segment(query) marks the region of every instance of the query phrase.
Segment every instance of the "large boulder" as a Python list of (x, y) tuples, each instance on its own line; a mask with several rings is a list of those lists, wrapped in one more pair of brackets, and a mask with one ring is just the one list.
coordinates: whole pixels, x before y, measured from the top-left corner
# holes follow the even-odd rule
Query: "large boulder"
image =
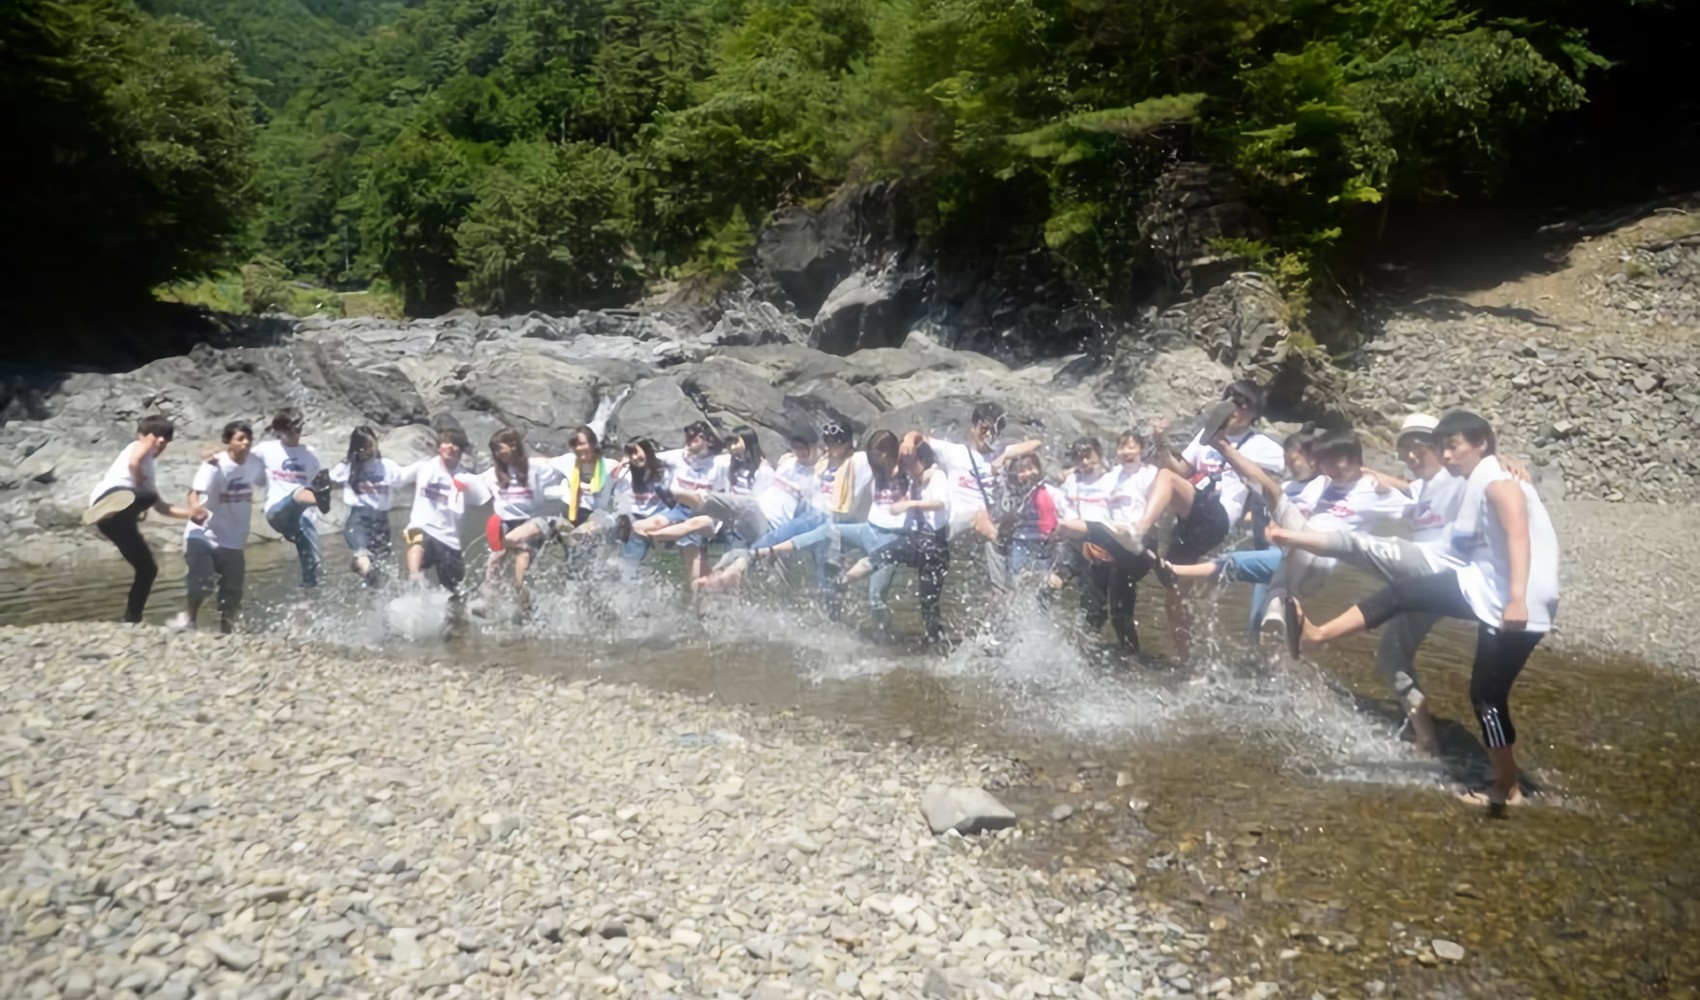
[(815, 316), (809, 337), (809, 346), (831, 354), (846, 355), (862, 349), (900, 346), (907, 337), (911, 325), (920, 315), (921, 299), (917, 289), (896, 272), (866, 267), (857, 270), (833, 288)]
[(1159, 177), (1139, 216), (1138, 226), (1153, 253), (1155, 265), (1170, 291), (1178, 295), (1201, 295), (1243, 266), (1245, 262), (1223, 248), (1222, 241), (1230, 239), (1258, 240), (1267, 235), (1262, 219), (1249, 207), (1243, 185), (1231, 170), (1212, 164), (1186, 162), (1174, 165)]

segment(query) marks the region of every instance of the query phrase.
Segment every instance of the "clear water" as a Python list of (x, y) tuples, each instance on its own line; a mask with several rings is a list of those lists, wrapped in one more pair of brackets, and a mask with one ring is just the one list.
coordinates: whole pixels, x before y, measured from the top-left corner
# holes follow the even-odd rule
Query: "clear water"
[[(1056, 870), (1125, 868), (1155, 897), (1187, 904), (1193, 925), (1214, 930), (1209, 974), (1282, 981), (1289, 995), (1319, 990), (1363, 996), (1377, 981), (1406, 996), (1689, 996), (1700, 984), (1700, 687), (1683, 674), (1598, 658), (1536, 655), (1515, 693), (1524, 765), (1544, 794), (1508, 819), (1491, 820), (1455, 802), (1450, 790), (1486, 770), (1466, 698), (1472, 632), (1443, 627), (1425, 647), (1421, 671), (1443, 729), (1444, 762), (1413, 753), (1374, 671), (1369, 641), (1344, 644), (1310, 665), (1271, 669), (1243, 641), (1244, 590), (1224, 589), (1197, 663), (1169, 661), (1157, 588), (1142, 588), (1140, 618), (1150, 657), (1136, 664), (1105, 656), (1073, 626), (1065, 602), (1046, 612), (1024, 596), (995, 607), (971, 606), (957, 577), (948, 616), (962, 634), (949, 652), (868, 640), (854, 621), (827, 623), (788, 584), (690, 609), (671, 570), (639, 586), (568, 584), (558, 555), (546, 554), (534, 579), (536, 614), (517, 626), (500, 600), (452, 640), (439, 636), (441, 598), (361, 592), (331, 552), (329, 584), (305, 603), (289, 585), (296, 570), (275, 545), (253, 551), (247, 626), (357, 650), (646, 684), (778, 712), (799, 710), (845, 721), (872, 742), (896, 739), (979, 745), (1003, 753), (1013, 782), (997, 791), (1028, 818), (1012, 860)], [(0, 623), (110, 618), (121, 605), (124, 581), (102, 574), (0, 577)], [(1332, 613), (1371, 584), (1346, 576), (1313, 606)], [(161, 621), (180, 607), (181, 580), (163, 579), (149, 612)], [(1440, 961), (1415, 941), (1443, 937), (1467, 948), (1463, 963)], [(918, 634), (906, 578), (894, 592), (900, 634)], [(1050, 822), (1052, 807), (1074, 807), (1066, 822)]]

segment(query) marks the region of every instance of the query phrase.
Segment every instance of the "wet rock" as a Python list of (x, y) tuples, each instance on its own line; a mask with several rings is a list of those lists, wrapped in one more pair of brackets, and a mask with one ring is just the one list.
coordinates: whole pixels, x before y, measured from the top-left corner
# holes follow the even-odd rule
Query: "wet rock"
[(1454, 942), (1443, 939), (1434, 939), (1431, 943), (1434, 952), (1438, 957), (1450, 961), (1462, 961), (1466, 953), (1462, 946)]

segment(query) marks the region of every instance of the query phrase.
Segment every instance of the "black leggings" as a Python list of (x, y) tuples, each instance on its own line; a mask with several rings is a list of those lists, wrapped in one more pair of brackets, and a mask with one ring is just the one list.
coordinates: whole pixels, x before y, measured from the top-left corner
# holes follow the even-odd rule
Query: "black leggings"
[(1108, 617), (1122, 649), (1136, 652), (1140, 649), (1134, 612), (1138, 583), (1151, 569), (1150, 559), (1143, 553), (1134, 554), (1121, 547), (1107, 527), (1099, 523), (1089, 523), (1087, 539), (1110, 554), (1112, 561), (1085, 560), (1086, 571), (1080, 593), (1080, 605), (1087, 626), (1095, 631), (1100, 630)]
[(149, 547), (140, 535), (139, 524), (140, 515), (153, 506), (157, 498), (147, 494), (138, 494), (131, 506), (98, 522), (97, 529), (115, 545), (123, 557), (133, 568), (134, 576), (127, 600), (124, 621), (130, 623), (140, 623), (158, 571), (157, 565)]
[[(1544, 633), (1524, 631), (1506, 632), (1496, 626), (1479, 622), (1470, 686), (1470, 698), (1482, 730), (1483, 740), (1490, 749), (1514, 746), (1517, 736), (1508, 704), (1510, 690)], [(1477, 621), (1474, 611), (1461, 592), (1455, 571), (1397, 581), (1358, 604), (1368, 630), (1377, 628), (1399, 614), (1413, 612)]]
[(949, 564), (948, 527), (935, 533), (914, 532), (879, 549), (870, 559), (877, 568), (897, 564), (909, 566), (917, 569), (920, 610), (929, 643), (943, 640), (941, 608), (942, 591)]

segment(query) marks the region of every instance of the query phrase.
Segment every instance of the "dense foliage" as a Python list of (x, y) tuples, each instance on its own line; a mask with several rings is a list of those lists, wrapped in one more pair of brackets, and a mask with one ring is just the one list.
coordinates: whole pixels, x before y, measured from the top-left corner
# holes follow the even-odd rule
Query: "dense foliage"
[(0, 14), (0, 96), (8, 139), (0, 153), (0, 168), (11, 191), (0, 203), (5, 279), (11, 291), (0, 304), (10, 312), (23, 302), (82, 304), (119, 303), (162, 282), (205, 271), (227, 260), (244, 224), (244, 205), (253, 165), (254, 104), (237, 60), (209, 30), (182, 17), (149, 17), (121, 0), (13, 0)]
[[(1238, 172), (1269, 229), (1268, 240), (1234, 248), (1300, 284), (1425, 204), (1486, 193), (1544, 165), (1516, 159), (1531, 137), (1583, 106), (1587, 88), (1616, 70), (1591, 47), (1589, 30), (1629, 38), (1628, 23), (1663, 0), (560, 0), (144, 0), (151, 17), (121, 0), (22, 0), (23, 16), (7, 15), (4, 80), (17, 135), (39, 136), (22, 155), (44, 199), (24, 207), (36, 232), (55, 219), (72, 220), (63, 266), (142, 269), (159, 279), (217, 261), (239, 216), (252, 215), (240, 255), (315, 284), (344, 289), (387, 280), (413, 310), (557, 308), (618, 302), (659, 276), (729, 270), (747, 259), (755, 230), (774, 207), (822, 198), (846, 182), (899, 178), (916, 202), (924, 235), (943, 248), (1047, 245), (1082, 283), (1115, 298), (1142, 265), (1141, 213), (1158, 175), (1179, 160), (1207, 160)], [(254, 109), (229, 53), (175, 13), (198, 18), (231, 42), (264, 102)], [(248, 136), (257, 130), (256, 175), (249, 181)], [(47, 182), (67, 162), (80, 183)]]

